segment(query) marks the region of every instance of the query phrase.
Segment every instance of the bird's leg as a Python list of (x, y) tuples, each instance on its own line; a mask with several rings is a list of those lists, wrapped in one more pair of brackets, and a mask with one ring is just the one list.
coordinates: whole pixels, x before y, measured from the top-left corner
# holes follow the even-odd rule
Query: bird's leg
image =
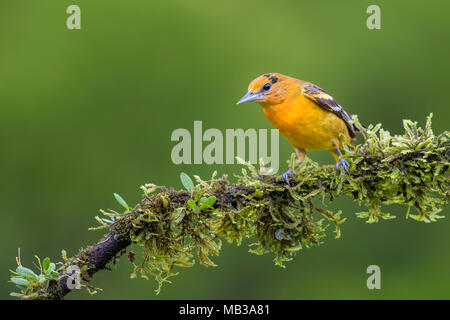
[(335, 146), (335, 150), (336, 150), (338, 156), (337, 157), (333, 151), (332, 153), (335, 158), (337, 163), (336, 162), (336, 167), (338, 170), (341, 165), (347, 173), (348, 174), (349, 174), (348, 167), (349, 167), (349, 163), (344, 159), (340, 159), (340, 158), (342, 155), (342, 154), (338, 146)]
[[(289, 170), (282, 174), (283, 177), (286, 183), (290, 186), (291, 186), (289, 180), (289, 176), (292, 175), (296, 175), (296, 173), (293, 169), (289, 169)], [(295, 164), (295, 167), (299, 166), (303, 161), (300, 161)]]
[(290, 186), (289, 177), (291, 175), (296, 175), (295, 171), (295, 167), (299, 166), (304, 160), (306, 154), (305, 150), (299, 149), (295, 149), (297, 156), (299, 160), (295, 165), (294, 168), (289, 169), (289, 170), (282, 174), (282, 176), (286, 183)]

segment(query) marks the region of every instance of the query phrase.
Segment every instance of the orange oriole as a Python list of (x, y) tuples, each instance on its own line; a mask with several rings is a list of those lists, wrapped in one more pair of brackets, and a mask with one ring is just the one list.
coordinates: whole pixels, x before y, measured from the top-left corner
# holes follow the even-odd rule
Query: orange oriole
[[(355, 138), (355, 134), (358, 130), (351, 122), (352, 118), (334, 99), (322, 89), (314, 84), (277, 73), (269, 73), (260, 76), (252, 81), (248, 88), (248, 92), (236, 103), (238, 104), (250, 101), (260, 104), (267, 118), (293, 146), (299, 159), (298, 165), (304, 160), (307, 150), (330, 150), (337, 163), (336, 167), (342, 166), (348, 173), (348, 162), (344, 159), (339, 159), (342, 155), (340, 149), (345, 140), (349, 141)], [(289, 186), (290, 169), (282, 175)]]

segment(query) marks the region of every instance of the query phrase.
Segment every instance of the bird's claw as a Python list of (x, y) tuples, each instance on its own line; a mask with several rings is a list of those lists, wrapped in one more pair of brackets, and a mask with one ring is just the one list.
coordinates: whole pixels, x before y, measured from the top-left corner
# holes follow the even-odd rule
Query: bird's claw
[(282, 176), (283, 178), (289, 187), (291, 187), (289, 180), (289, 176), (292, 175), (296, 175), (295, 171), (294, 171), (289, 170), (282, 174)]
[(348, 174), (349, 174), (348, 167), (349, 167), (349, 163), (344, 159), (341, 159), (340, 161), (336, 163), (336, 167), (339, 171), (339, 167), (342, 166), (346, 172)]

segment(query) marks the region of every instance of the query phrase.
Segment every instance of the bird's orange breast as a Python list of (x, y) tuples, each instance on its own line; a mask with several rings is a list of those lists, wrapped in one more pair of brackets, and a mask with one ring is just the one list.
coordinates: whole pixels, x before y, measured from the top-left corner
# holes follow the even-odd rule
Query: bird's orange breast
[(308, 149), (313, 150), (332, 150), (337, 142), (339, 146), (342, 139), (350, 139), (345, 123), (338, 117), (334, 114), (323, 109), (314, 102), (302, 94), (287, 100), (280, 104), (272, 105), (262, 105), (265, 114), (268, 119), (295, 148), (306, 150)]

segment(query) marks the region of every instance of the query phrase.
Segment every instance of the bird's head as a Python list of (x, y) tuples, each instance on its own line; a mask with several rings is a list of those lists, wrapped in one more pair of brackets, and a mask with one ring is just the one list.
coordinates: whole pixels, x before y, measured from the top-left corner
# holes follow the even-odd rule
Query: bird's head
[(236, 103), (239, 104), (246, 102), (253, 101), (258, 103), (263, 106), (273, 105), (281, 103), (287, 98), (289, 85), (287, 80), (291, 78), (278, 73), (268, 73), (260, 76), (253, 80), (250, 84), (248, 88), (248, 92)]

